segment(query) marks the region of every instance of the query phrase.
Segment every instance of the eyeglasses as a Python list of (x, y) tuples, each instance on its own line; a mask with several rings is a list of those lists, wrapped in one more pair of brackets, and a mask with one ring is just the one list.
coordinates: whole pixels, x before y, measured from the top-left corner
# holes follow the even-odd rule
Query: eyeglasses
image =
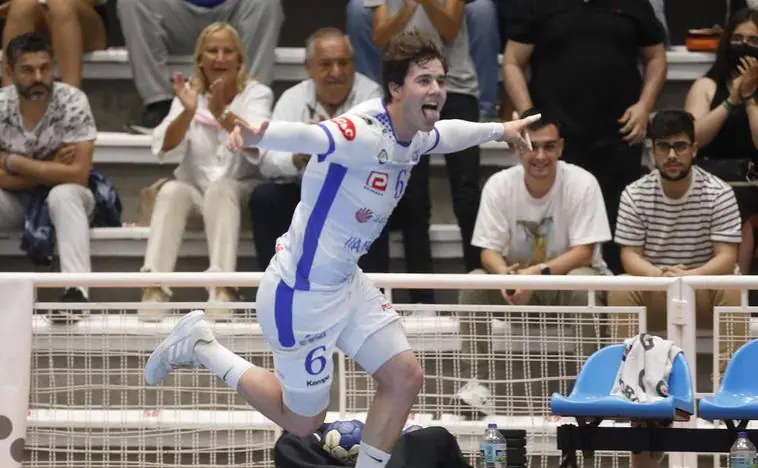
[(672, 148), (677, 155), (683, 155), (692, 148), (692, 143), (681, 141), (671, 143), (664, 141), (659, 141), (654, 143), (654, 151), (658, 154), (664, 156), (669, 154)]
[(730, 41), (731, 44), (738, 44), (743, 43), (747, 44), (751, 46), (758, 47), (758, 36), (754, 35), (733, 34)]

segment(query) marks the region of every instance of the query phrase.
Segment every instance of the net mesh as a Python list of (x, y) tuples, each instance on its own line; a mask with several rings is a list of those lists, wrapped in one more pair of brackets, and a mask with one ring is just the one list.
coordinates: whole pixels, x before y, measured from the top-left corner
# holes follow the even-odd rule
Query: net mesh
[[(205, 304), (173, 304), (168, 317), (160, 323), (139, 322), (135, 313), (138, 303), (88, 304), (89, 316), (75, 325), (51, 325), (43, 314), (61, 305), (39, 303), (34, 323), (27, 466), (38, 468), (165, 467), (273, 466), (272, 448), (279, 434), (277, 427), (259, 414), (207, 370), (180, 370), (156, 388), (144, 385), (143, 367), (151, 351), (168, 334), (181, 315)], [(568, 394), (583, 362), (598, 348), (616, 342), (608, 331), (613, 317), (637, 327), (637, 315), (601, 307), (524, 307), (449, 305), (417, 306), (395, 304), (425, 373), (424, 386), (410, 418), (412, 423), (443, 426), (458, 437), (459, 445), (472, 461), (487, 422), (496, 422), (500, 428), (527, 429), (528, 466), (553, 466), (557, 460), (555, 430), (559, 424), (573, 422), (550, 417), (549, 400), (553, 392)], [(334, 371), (344, 373), (342, 378), (333, 378), (332, 399), (327, 420), (353, 417), (364, 418), (376, 385), (354, 362), (338, 353)], [(214, 323), (214, 332), (223, 344), (259, 366), (272, 369), (272, 358), (255, 318), (254, 304), (239, 304), (233, 321)], [(488, 388), (491, 396), (481, 401), (494, 407), (494, 415), (484, 416), (476, 407), (464, 402), (458, 394), (472, 378)], [(598, 452), (590, 466), (626, 466), (628, 455)]]

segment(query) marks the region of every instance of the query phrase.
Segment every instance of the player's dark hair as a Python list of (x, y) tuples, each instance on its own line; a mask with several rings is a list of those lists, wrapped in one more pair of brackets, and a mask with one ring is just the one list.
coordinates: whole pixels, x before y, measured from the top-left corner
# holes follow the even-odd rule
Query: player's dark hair
[(28, 53), (45, 52), (49, 54), (52, 59), (53, 51), (52, 46), (48, 38), (43, 35), (35, 33), (25, 33), (14, 37), (8, 43), (4, 52), (9, 68), (13, 68), (15, 64), (22, 55)]
[(389, 41), (384, 50), (382, 60), (382, 85), (386, 102), (391, 102), (392, 98), (389, 88), (390, 82), (402, 86), (411, 64), (423, 64), (436, 59), (441, 61), (445, 72), (447, 73), (448, 68), (443, 55), (436, 43), (429, 37), (415, 30), (396, 34)]
[(688, 136), (690, 142), (695, 142), (695, 120), (693, 115), (683, 110), (673, 109), (663, 110), (656, 113), (648, 127), (648, 136), (653, 140), (670, 137), (675, 135), (684, 134)]
[(537, 107), (532, 107), (521, 114), (519, 118), (524, 118), (539, 114), (541, 114), (541, 118), (538, 120), (528, 125), (528, 129), (534, 131), (540, 130), (550, 125), (555, 126), (560, 135), (561, 125), (559, 120), (549, 113)]

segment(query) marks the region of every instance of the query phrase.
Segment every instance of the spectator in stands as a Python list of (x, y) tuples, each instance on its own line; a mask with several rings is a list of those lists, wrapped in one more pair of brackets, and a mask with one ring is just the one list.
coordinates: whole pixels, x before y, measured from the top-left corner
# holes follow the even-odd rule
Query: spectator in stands
[[(484, 270), (473, 270), (473, 274), (570, 275), (593, 275), (610, 274), (602, 258), (600, 245), (611, 239), (611, 233), (599, 184), (593, 175), (578, 166), (560, 160), (564, 144), (558, 122), (542, 111), (542, 118), (526, 130), (534, 148), (519, 154), (521, 164), (496, 173), (484, 185), (472, 243), (482, 249), (481, 259)], [(460, 312), (464, 359), (461, 360), (462, 377), (470, 379), (459, 391), (458, 396), (462, 402), (488, 414), (492, 412), (490, 389), (483, 384), (490, 379), (487, 357), (492, 354), (491, 322), (479, 312)], [(494, 305), (560, 305), (583, 306), (588, 304), (587, 292), (582, 291), (460, 290), (459, 304)], [(592, 327), (582, 333), (587, 344), (596, 344), (600, 333)], [(532, 108), (524, 116), (541, 112)], [(583, 350), (588, 357), (595, 349)]]
[[(678, 110), (665, 110), (657, 113), (651, 122), (649, 135), (652, 140), (656, 170), (629, 185), (622, 194), (614, 240), (621, 246), (621, 257), (625, 272), (633, 276), (676, 277), (692, 275), (731, 275), (736, 273), (737, 248), (740, 241), (740, 216), (733, 189), (721, 179), (692, 164), (698, 147), (695, 137), (695, 120), (691, 114)], [(647, 331), (658, 333), (667, 329), (666, 295), (664, 291), (611, 291), (608, 295), (608, 306), (642, 306), (646, 308)], [(703, 290), (695, 292), (697, 328), (712, 329), (714, 306), (739, 306), (741, 293), (737, 290)], [(747, 321), (734, 317), (722, 317), (720, 357), (723, 364), (747, 337)], [(612, 337), (619, 341), (638, 334), (636, 320), (626, 314), (613, 314)], [(646, 455), (635, 455), (644, 463)], [(746, 320), (745, 314), (738, 314)]]
[(240, 34), (249, 61), (250, 73), (255, 79), (268, 86), (273, 78), (275, 63), (275, 50), (284, 17), (281, 0), (117, 0), (119, 18), (122, 26), (136, 88), (145, 106), (139, 120), (131, 124), (130, 128), (135, 132), (148, 133), (165, 118), (169, 111), (173, 97), (167, 59), (169, 54), (189, 55), (200, 31), (210, 23), (222, 21), (230, 23)]
[[(508, 40), (504, 54), (504, 85), (514, 107), (519, 113), (536, 105), (553, 115), (563, 123), (562, 133), (566, 141), (563, 158), (588, 170), (599, 180), (610, 222), (614, 226), (620, 196), (625, 186), (638, 178), (641, 173), (642, 146), (649, 116), (666, 78), (666, 60), (663, 31), (648, 0), (631, 0), (623, 2), (595, 1), (588, 7), (585, 1), (515, 0), (507, 25)], [(617, 246), (610, 242), (603, 245), (604, 257), (613, 272), (619, 273), (621, 269)], [(639, 74), (638, 63), (641, 55), (644, 68), (644, 77)], [(527, 66), (531, 71), (531, 81), (527, 84), (525, 73)]]
[[(32, 32), (42, 33), (50, 37), (57, 59), (61, 80), (65, 83), (78, 87), (81, 81), (82, 53), (106, 49), (107, 40), (104, 22), (94, 6), (103, 4), (108, 0), (9, 0), (0, 7), (0, 11), (5, 10), (5, 22), (2, 41), (3, 50), (7, 50), (8, 43), (13, 38), (21, 34)], [(10, 71), (5, 67), (3, 75), (3, 87), (11, 84)]]
[[(469, 54), (468, 31), (464, 15), (464, 0), (426, 0), (418, 2), (411, 2), (404, 0), (365, 0), (365, 5), (372, 7), (373, 23), (373, 38), (376, 45), (382, 48), (392, 35), (399, 31), (415, 29), (432, 37), (444, 52), (448, 70), (446, 81), (447, 99), (441, 111), (441, 118), (479, 121), (478, 88), (477, 75)], [(407, 189), (392, 217), (391, 224), (402, 229), (406, 264), (409, 273), (432, 273), (431, 243), (429, 233), (431, 213), (431, 204), (429, 188), (429, 155), (423, 155), (409, 177)], [(481, 267), (479, 249), (470, 244), (479, 204), (480, 191), (479, 178), (479, 148), (475, 146), (453, 154), (444, 155), (452, 193), (453, 208), (461, 233), (465, 270), (470, 271)], [(433, 291), (411, 291), (411, 301), (415, 303), (434, 303)]]
[[(188, 83), (179, 73), (174, 76), (175, 97), (168, 115), (153, 133), (152, 152), (160, 157), (177, 156), (182, 160), (174, 173), (176, 179), (165, 183), (158, 192), (150, 224), (150, 235), (142, 271), (157, 272), (173, 271), (189, 215), (202, 216), (208, 241), (210, 271), (235, 272), (240, 226), (240, 206), (249, 196), (256, 182), (257, 170), (252, 163), (257, 163), (258, 155), (255, 149), (243, 150), (243, 154), (234, 154), (227, 149), (226, 140), (238, 117), (254, 121), (270, 117), (273, 95), (269, 87), (249, 77), (244, 45), (235, 29), (226, 23), (213, 23), (205, 28), (198, 38), (194, 55), (195, 75)], [(168, 300), (171, 291), (160, 288), (146, 288), (143, 294), (143, 302), (162, 302)], [(226, 288), (216, 288), (211, 300), (221, 303), (235, 300), (234, 292)], [(216, 319), (228, 318), (230, 310), (215, 305), (207, 314)], [(145, 320), (158, 320), (163, 316), (162, 310), (140, 310), (140, 317)]]
[[(35, 33), (26, 33), (11, 39), (4, 52), (13, 85), (3, 88), (0, 94), (0, 230), (8, 231), (35, 226), (31, 237), (24, 236), (22, 247), (38, 249), (45, 247), (37, 243), (53, 242), (53, 230), (62, 273), (90, 272), (90, 219), (100, 216), (115, 220), (112, 224), (120, 224), (120, 205), (112, 188), (92, 181), (92, 159), (96, 129), (87, 97), (82, 91), (70, 85), (54, 81), (53, 50), (48, 39)], [(61, 298), (62, 302), (87, 302), (87, 290), (80, 288), (67, 288)]]
[(695, 116), (695, 137), (699, 150), (697, 163), (704, 169), (734, 185), (734, 189), (743, 222), (742, 235), (743, 239), (738, 256), (738, 263), (743, 274), (750, 274), (755, 244), (751, 219), (758, 215), (758, 188), (748, 185), (748, 181), (758, 179), (758, 171), (751, 167), (758, 162), (758, 103), (755, 98), (758, 81), (758, 12), (745, 8), (734, 14), (722, 35), (715, 62), (705, 76), (695, 81), (689, 91), (684, 109)]
[[(310, 78), (285, 91), (275, 106), (272, 119), (302, 122), (317, 122), (335, 117), (364, 101), (382, 96), (381, 86), (354, 70), (354, 55), (350, 42), (343, 32), (335, 28), (323, 28), (314, 32), (306, 41), (306, 69)], [(252, 218), (254, 241), (260, 268), (265, 270), (275, 252), (276, 239), (288, 230), (295, 208), (300, 201), (300, 179), (311, 156), (273, 151), (264, 151), (261, 156), (261, 174), (270, 181), (257, 186), (250, 199), (249, 206)], [(360, 264), (365, 271), (388, 272), (388, 237), (385, 233), (361, 259)]]
[[(468, 35), (469, 53), (475, 67), (480, 89), (479, 100), (480, 118), (485, 121), (497, 119), (498, 88), (499, 84), (498, 55), (501, 49), (497, 20), (497, 11), (493, 0), (459, 0), (465, 2), (464, 15)], [(373, 39), (374, 25), (370, 8), (376, 1), (369, 3), (364, 0), (349, 0), (347, 7), (347, 23), (348, 33), (356, 49), (356, 70), (377, 82), (381, 81), (381, 53)], [(434, 4), (435, 1), (421, 1), (409, 0), (404, 2), (409, 12), (414, 11), (417, 5)]]

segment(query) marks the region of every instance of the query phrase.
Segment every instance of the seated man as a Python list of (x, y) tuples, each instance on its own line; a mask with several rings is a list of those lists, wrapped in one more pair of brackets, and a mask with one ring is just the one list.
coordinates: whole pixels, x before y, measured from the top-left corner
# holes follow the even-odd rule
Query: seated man
[[(484, 269), (473, 270), (472, 274), (583, 275), (610, 274), (601, 255), (600, 245), (612, 238), (599, 184), (593, 175), (578, 166), (560, 161), (564, 141), (561, 137), (559, 124), (543, 112), (542, 119), (530, 125), (527, 130), (534, 149), (520, 152), (521, 164), (496, 173), (484, 185), (472, 243), (482, 249), (481, 259)], [(493, 412), (489, 389), (480, 382), (490, 379), (487, 358), (492, 352), (490, 320), (485, 320), (481, 312), (462, 312), (460, 316), (464, 358), (461, 363), (462, 376), (471, 380), (459, 390), (458, 399), (486, 415)], [(558, 305), (583, 306), (589, 302), (585, 291), (537, 291), (505, 290), (461, 290), (459, 304), (516, 305)], [(593, 348), (582, 351), (588, 356), (597, 348), (591, 339), (600, 335), (593, 325), (582, 331), (583, 341)], [(524, 113), (524, 117), (541, 112), (533, 109)]]
[[(353, 50), (345, 34), (336, 28), (322, 28), (313, 33), (306, 41), (306, 68), (310, 78), (285, 91), (281, 96), (275, 106), (272, 119), (311, 123), (330, 119), (345, 112), (359, 103), (382, 96), (382, 91), (379, 85), (353, 70)], [(265, 270), (275, 252), (276, 239), (288, 230), (293, 214), (301, 196), (300, 178), (311, 156), (277, 151), (261, 150), (261, 174), (271, 181), (260, 185), (254, 190), (249, 203), (256, 251), (260, 269)], [(360, 262), (364, 270), (387, 271), (388, 260), (387, 247), (382, 248), (380, 240)], [(380, 256), (387, 258), (373, 262), (374, 251), (383, 251)], [(387, 244), (386, 233), (383, 242)]]
[[(96, 128), (87, 97), (80, 89), (53, 80), (54, 65), (51, 44), (45, 37), (30, 33), (14, 37), (4, 52), (14, 84), (0, 91), (0, 224), (0, 230), (6, 231), (22, 229), (26, 217), (33, 216), (36, 223), (43, 207), (33, 205), (39, 201), (39, 186), (50, 187), (45, 202), (55, 235), (62, 273), (90, 272), (89, 218), (106, 210), (116, 210), (113, 225), (120, 221), (120, 204), (110, 188), (94, 194), (90, 187), (92, 160)], [(87, 300), (87, 291), (80, 288), (68, 288), (60, 300), (64, 302), (83, 302)]]
[[(629, 185), (623, 193), (620, 202), (615, 238), (615, 242), (621, 245), (621, 259), (626, 274), (637, 276), (731, 275), (737, 273), (736, 258), (741, 236), (740, 215), (733, 190), (727, 183), (693, 164), (697, 149), (694, 117), (686, 111), (666, 110), (657, 113), (650, 125), (649, 134), (652, 139), (656, 170)], [(608, 296), (609, 306), (645, 306), (647, 310), (647, 330), (656, 333), (667, 329), (665, 292), (611, 291)], [(739, 306), (741, 293), (737, 290), (696, 290), (696, 320), (699, 328), (711, 329), (713, 325), (713, 306)], [(744, 340), (747, 332), (746, 321), (734, 318), (727, 329), (722, 328), (732, 339), (721, 339), (720, 358), (723, 364)], [(614, 340), (622, 340), (637, 334), (636, 319), (616, 314), (612, 333)]]

